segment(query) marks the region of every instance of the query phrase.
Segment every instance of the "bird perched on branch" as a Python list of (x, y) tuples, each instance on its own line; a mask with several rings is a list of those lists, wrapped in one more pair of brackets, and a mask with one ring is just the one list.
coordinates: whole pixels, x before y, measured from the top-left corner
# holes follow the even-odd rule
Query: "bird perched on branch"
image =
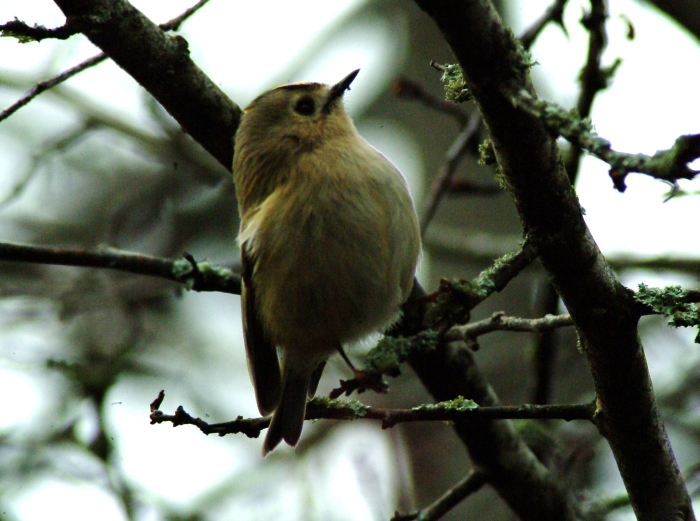
[(305, 414), (307, 396), (313, 396), (327, 358), (346, 344), (386, 328), (399, 317), (400, 305), (409, 297), (420, 250), (420, 234), (416, 214), (404, 178), (391, 162), (367, 143), (358, 133), (343, 104), (343, 97), (360, 70), (356, 70), (336, 84), (302, 83), (281, 86), (261, 94), (246, 109), (236, 136), (233, 168), (241, 222), (238, 240), (242, 256), (242, 303), (245, 340), (249, 369), (261, 415), (273, 415), (263, 448), (264, 456), (282, 440), (295, 447), (300, 437)]

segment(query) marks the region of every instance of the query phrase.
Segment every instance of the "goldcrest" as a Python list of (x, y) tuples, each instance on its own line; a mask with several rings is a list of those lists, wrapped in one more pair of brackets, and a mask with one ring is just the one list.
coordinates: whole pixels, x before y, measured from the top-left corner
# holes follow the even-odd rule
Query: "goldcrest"
[(273, 415), (263, 448), (264, 456), (282, 440), (294, 447), (300, 439), (308, 396), (313, 396), (327, 358), (344, 345), (386, 328), (399, 317), (400, 305), (410, 296), (421, 243), (417, 217), (405, 181), (395, 166), (359, 135), (343, 104), (343, 96), (360, 70), (355, 71), (333, 86), (317, 83), (301, 83), (281, 86), (261, 94), (246, 109), (235, 138), (233, 169), (241, 221), (238, 239), (242, 257), (242, 309), (248, 366), (261, 415)]

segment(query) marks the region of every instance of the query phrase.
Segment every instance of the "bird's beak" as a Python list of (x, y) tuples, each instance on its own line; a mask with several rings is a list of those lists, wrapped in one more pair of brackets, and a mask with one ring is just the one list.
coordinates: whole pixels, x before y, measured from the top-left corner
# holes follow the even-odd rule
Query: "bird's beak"
[(343, 96), (346, 90), (349, 90), (351, 84), (359, 73), (360, 69), (356, 69), (339, 82), (332, 86), (330, 90), (330, 94), (326, 104), (329, 105), (333, 101)]

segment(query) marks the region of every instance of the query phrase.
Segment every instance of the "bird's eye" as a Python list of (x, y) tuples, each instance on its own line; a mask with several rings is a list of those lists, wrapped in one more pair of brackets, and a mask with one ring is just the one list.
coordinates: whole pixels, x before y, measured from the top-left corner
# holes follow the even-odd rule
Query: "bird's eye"
[(315, 110), (315, 105), (314, 101), (311, 97), (307, 96), (302, 96), (296, 103), (294, 107), (295, 112), (301, 115), (308, 116), (313, 114)]

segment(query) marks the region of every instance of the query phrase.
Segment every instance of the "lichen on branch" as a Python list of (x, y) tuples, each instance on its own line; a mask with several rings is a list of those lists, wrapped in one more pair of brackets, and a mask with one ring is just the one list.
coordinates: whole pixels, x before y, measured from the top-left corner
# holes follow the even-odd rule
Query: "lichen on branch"
[[(654, 313), (662, 315), (670, 319), (669, 325), (675, 328), (700, 326), (700, 309), (696, 303), (688, 301), (689, 292), (676, 285), (663, 288), (652, 288), (642, 283), (638, 285), (638, 290), (635, 295), (635, 300), (644, 306), (650, 308)], [(695, 338), (695, 343), (700, 344), (700, 331)]]
[(539, 118), (551, 133), (559, 135), (610, 165), (609, 174), (616, 189), (623, 193), (626, 188), (625, 179), (629, 173), (641, 173), (669, 183), (675, 187), (680, 179), (693, 180), (700, 171), (692, 169), (687, 165), (700, 157), (700, 134), (684, 135), (677, 138), (673, 146), (667, 150), (659, 150), (653, 155), (623, 153), (613, 150), (609, 141), (599, 136), (588, 118), (580, 118), (575, 110), (568, 111), (553, 103), (537, 99), (525, 91), (506, 93), (513, 105)]

